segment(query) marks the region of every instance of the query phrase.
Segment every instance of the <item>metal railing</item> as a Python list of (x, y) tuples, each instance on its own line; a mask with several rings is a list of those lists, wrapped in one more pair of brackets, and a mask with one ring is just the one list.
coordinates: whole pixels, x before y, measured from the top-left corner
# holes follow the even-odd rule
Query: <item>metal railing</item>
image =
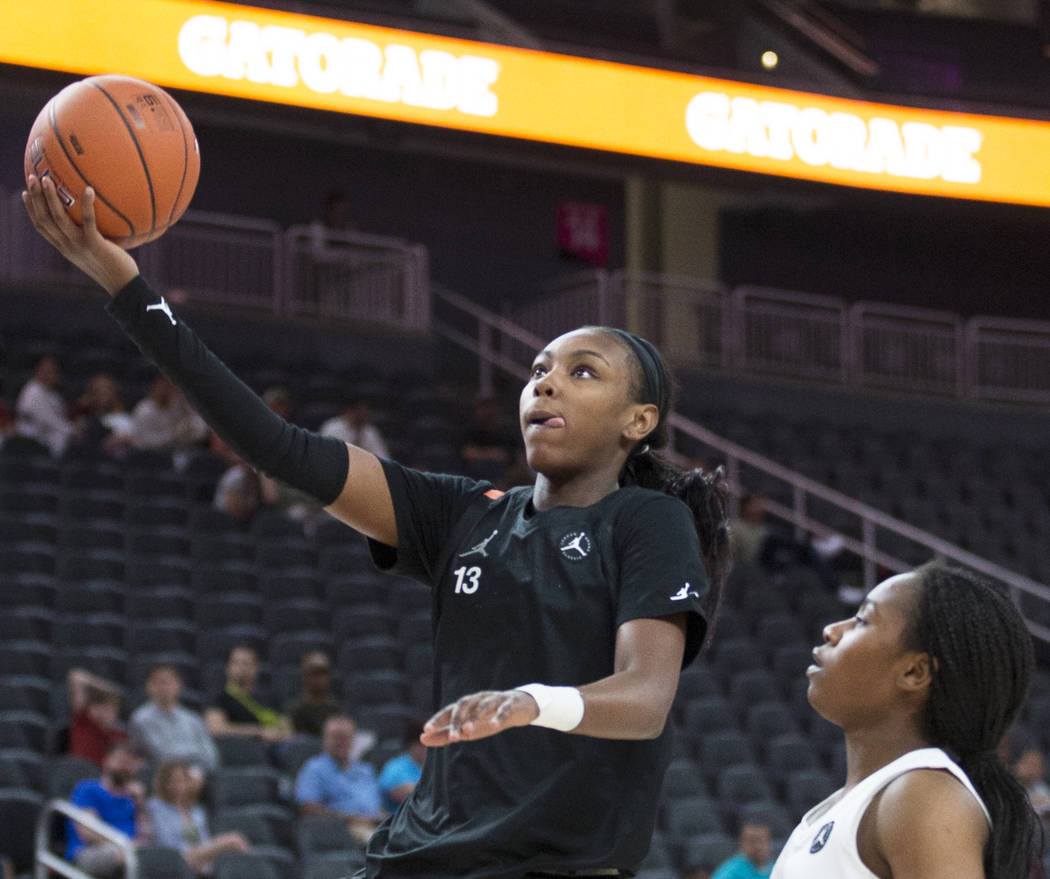
[[(134, 254), (153, 285), (174, 302), (194, 301), (262, 310), (275, 314), (333, 320), (373, 321), (412, 331), (426, 330), (429, 322), (428, 259), (424, 246), (390, 237), (297, 226), (284, 231), (276, 222), (256, 218), (188, 210), (179, 222), (158, 239), (137, 249)], [(18, 282), (88, 285), (89, 281), (35, 232), (18, 197), (0, 195), (0, 279)]]
[(548, 339), (567, 329), (590, 323), (630, 326), (656, 343), (674, 364), (749, 374), (766, 374), (839, 385), (879, 388), (949, 397), (1025, 403), (1050, 403), (1050, 323), (977, 317), (966, 321), (954, 313), (872, 302), (847, 303), (844, 299), (746, 284), (730, 290), (714, 282), (649, 273), (595, 270), (562, 278), (545, 288), (535, 300), (510, 312), (515, 322)]
[[(1003, 583), (1020, 606), (1036, 603), (1040, 608), (1039, 619), (1050, 619), (1050, 588), (983, 558), (929, 532), (919, 529), (727, 439), (674, 412), (669, 419), (672, 438), (670, 448), (675, 451), (684, 435), (725, 459), (730, 488), (738, 497), (743, 483), (742, 472), (747, 468), (786, 485), (793, 502), (789, 505), (770, 501), (767, 508), (775, 516), (793, 525), (799, 532), (823, 537), (833, 532), (841, 538), (844, 549), (861, 559), (864, 589), (873, 588), (881, 568), (896, 573), (914, 568), (914, 563), (899, 557), (897, 546), (920, 548), (925, 556), (958, 563)], [(527, 347), (531, 355), (549, 340), (452, 292), (439, 288), (433, 289), (435, 314), (434, 331), (477, 355), (484, 392), (491, 387), (492, 371), (497, 369), (520, 380), (528, 376), (527, 361), (507, 354)], [(1028, 626), (1034, 637), (1050, 645), (1050, 628), (1028, 615)], [(827, 520), (851, 517), (857, 521), (859, 539), (839, 528), (830, 527)], [(552, 332), (559, 333), (571, 327), (559, 323)], [(822, 508), (819, 517), (813, 508)]]
[(139, 873), (137, 852), (133, 841), (123, 832), (99, 819), (96, 815), (65, 800), (51, 799), (42, 808), (36, 825), (34, 879), (48, 879), (49, 871), (73, 879), (94, 879), (64, 858), (52, 853), (49, 847), (52, 820), (55, 814), (63, 815), (96, 834), (120, 847), (123, 853), (125, 862), (124, 879), (137, 879)]

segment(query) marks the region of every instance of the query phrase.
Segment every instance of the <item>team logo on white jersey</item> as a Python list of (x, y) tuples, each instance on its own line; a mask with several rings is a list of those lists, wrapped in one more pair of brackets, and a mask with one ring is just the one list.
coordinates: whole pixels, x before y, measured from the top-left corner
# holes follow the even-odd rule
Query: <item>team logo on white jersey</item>
[(487, 547), (488, 543), (499, 533), (497, 528), (488, 537), (481, 541), (469, 550), (459, 553), (459, 558), (468, 557), (472, 555), (478, 555), (488, 558)]
[(670, 601), (680, 601), (685, 600), (691, 597), (700, 598), (699, 593), (692, 589), (691, 583), (687, 581), (676, 593), (670, 596)]
[(170, 307), (164, 298), (161, 297), (160, 301), (154, 304), (148, 305), (145, 310), (148, 312), (156, 310), (164, 313), (168, 318), (173, 326), (177, 324)]
[(829, 821), (820, 828), (813, 841), (809, 850), (811, 854), (815, 854), (824, 848), (830, 836), (834, 826), (834, 821)]
[(592, 546), (589, 536), (584, 532), (572, 532), (563, 536), (559, 544), (559, 549), (565, 557), (571, 560), (581, 560), (590, 554)]

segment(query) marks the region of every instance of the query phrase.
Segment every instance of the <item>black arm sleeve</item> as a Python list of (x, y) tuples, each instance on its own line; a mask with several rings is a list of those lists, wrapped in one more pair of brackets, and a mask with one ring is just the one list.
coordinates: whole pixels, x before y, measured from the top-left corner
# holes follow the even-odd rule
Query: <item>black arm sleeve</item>
[(313, 496), (328, 506), (342, 492), (348, 472), (349, 456), (344, 442), (293, 426), (277, 415), (214, 355), (185, 323), (175, 318), (167, 303), (138, 275), (113, 297), (106, 309), (147, 357), (184, 392), (188, 401), (217, 434), (251, 466)]

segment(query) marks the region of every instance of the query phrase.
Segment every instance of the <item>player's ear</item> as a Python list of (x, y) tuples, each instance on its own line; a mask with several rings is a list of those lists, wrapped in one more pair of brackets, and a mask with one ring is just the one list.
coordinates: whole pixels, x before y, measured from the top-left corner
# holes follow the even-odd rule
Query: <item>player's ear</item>
[(623, 431), (623, 437), (632, 442), (636, 442), (641, 440), (655, 429), (659, 420), (659, 410), (656, 404), (633, 404), (628, 411), (628, 420)]
[(908, 693), (921, 693), (930, 687), (936, 668), (936, 660), (926, 652), (910, 651), (903, 655), (898, 677), (898, 685)]

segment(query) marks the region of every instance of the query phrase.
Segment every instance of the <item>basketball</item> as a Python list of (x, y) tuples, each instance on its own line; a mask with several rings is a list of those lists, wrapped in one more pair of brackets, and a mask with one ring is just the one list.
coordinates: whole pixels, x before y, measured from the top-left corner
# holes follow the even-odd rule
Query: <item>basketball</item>
[(38, 115), (30, 131), (24, 158), (25, 175), (51, 176), (72, 220), (82, 223), (82, 194), (87, 185), (95, 189), (95, 216), (100, 233), (128, 250), (157, 238), (182, 216), (195, 192), (200, 170), (199, 148), (191, 125), (183, 110), (169, 94), (153, 84), (127, 76), (111, 74), (90, 77), (67, 86), (51, 98)]

